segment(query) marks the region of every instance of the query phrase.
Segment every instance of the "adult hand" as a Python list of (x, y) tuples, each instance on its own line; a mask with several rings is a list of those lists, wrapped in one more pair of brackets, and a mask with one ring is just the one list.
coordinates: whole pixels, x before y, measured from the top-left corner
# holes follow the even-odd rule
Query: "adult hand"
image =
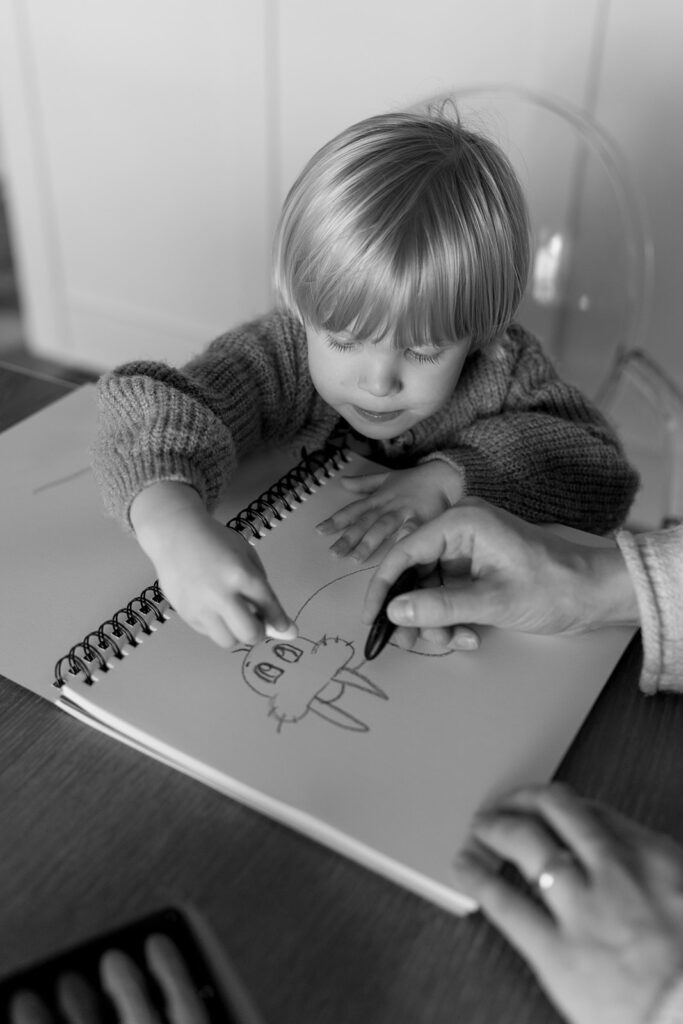
[(359, 562), (364, 562), (375, 554), (386, 541), (400, 533), (408, 525), (412, 528), (434, 518), (457, 501), (462, 493), (462, 481), (459, 473), (445, 462), (436, 460), (405, 470), (397, 470), (341, 478), (344, 488), (364, 496), (337, 511), (334, 515), (317, 525), (317, 529), (324, 534), (342, 532), (330, 550), (339, 557), (348, 556)]
[[(457, 877), (478, 902), (482, 911), (529, 963), (546, 993), (572, 1024), (646, 1024), (671, 986), (683, 977), (683, 849), (669, 838), (652, 833), (611, 810), (575, 796), (562, 785), (517, 790), (474, 820), (470, 840), (456, 861)], [(534, 884), (541, 903), (497, 873), (491, 862), (499, 858), (511, 862), (528, 882)]]
[(388, 606), (387, 615), (413, 639), (418, 630), (427, 640), (464, 648), (477, 645), (475, 632), (456, 628), (462, 624), (482, 624), (532, 633), (576, 633), (610, 623), (637, 622), (637, 601), (621, 554), (615, 543), (596, 547), (562, 535), (545, 526), (532, 525), (481, 500), (470, 497), (397, 542), (384, 557), (369, 584), (363, 610), (363, 622), (372, 622), (391, 584), (408, 566), (423, 566), (426, 574), (437, 565), (442, 585), (433, 586), (433, 574), (422, 589), (395, 598)]

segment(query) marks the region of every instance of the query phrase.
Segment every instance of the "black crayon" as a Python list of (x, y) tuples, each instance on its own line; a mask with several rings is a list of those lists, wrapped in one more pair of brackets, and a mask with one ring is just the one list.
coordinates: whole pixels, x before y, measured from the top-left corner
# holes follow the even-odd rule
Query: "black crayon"
[(398, 627), (387, 617), (386, 610), (390, 602), (398, 595), (417, 589), (419, 585), (419, 575), (416, 567), (411, 566), (398, 577), (390, 587), (371, 627), (364, 648), (364, 655), (367, 661), (372, 660), (379, 655), (389, 641), (394, 631)]

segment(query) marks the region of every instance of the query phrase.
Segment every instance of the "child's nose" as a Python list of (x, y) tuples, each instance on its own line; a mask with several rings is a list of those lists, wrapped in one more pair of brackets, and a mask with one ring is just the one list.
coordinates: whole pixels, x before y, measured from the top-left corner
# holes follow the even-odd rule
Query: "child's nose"
[(358, 383), (360, 389), (376, 397), (385, 397), (396, 393), (401, 390), (402, 385), (395, 352), (383, 353), (375, 348), (364, 362), (359, 374)]

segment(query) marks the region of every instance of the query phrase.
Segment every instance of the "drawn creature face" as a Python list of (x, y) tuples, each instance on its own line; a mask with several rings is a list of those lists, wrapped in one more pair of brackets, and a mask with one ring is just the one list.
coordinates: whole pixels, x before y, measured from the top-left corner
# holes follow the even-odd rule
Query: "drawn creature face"
[[(268, 701), (268, 715), (276, 721), (278, 733), (285, 724), (298, 723), (310, 713), (337, 727), (358, 732), (368, 732), (370, 727), (357, 716), (358, 701), (350, 699), (359, 693), (386, 701), (388, 695), (366, 673), (371, 667), (362, 657), (356, 658), (356, 648), (362, 650), (367, 634), (358, 614), (372, 567), (352, 570), (329, 582), (308, 597), (295, 618), (301, 634), (293, 640), (265, 639), (251, 648), (242, 648), (234, 652), (243, 654), (242, 675), (249, 687)], [(332, 616), (336, 624), (334, 628), (345, 632), (346, 637), (327, 635)]]
[(347, 666), (355, 653), (353, 644), (339, 637), (325, 637), (316, 642), (300, 635), (295, 640), (285, 641), (268, 638), (253, 647), (244, 659), (242, 669), (244, 679), (251, 688), (269, 701), (269, 714), (278, 722), (278, 732), (283, 724), (300, 721), (310, 710), (340, 727), (364, 731), (368, 727), (335, 704), (343, 695), (346, 686), (351, 685), (378, 696), (386, 696), (367, 679)]

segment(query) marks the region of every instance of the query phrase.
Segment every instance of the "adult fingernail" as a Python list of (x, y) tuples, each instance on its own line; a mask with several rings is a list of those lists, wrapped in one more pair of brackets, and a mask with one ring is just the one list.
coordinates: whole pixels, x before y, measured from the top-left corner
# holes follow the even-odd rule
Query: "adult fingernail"
[(399, 624), (413, 624), (415, 617), (415, 610), (410, 598), (397, 597), (391, 602), (388, 608), (392, 621)]
[(456, 649), (467, 650), (473, 650), (479, 648), (479, 640), (477, 637), (470, 635), (466, 635), (461, 637), (456, 637), (455, 642)]

